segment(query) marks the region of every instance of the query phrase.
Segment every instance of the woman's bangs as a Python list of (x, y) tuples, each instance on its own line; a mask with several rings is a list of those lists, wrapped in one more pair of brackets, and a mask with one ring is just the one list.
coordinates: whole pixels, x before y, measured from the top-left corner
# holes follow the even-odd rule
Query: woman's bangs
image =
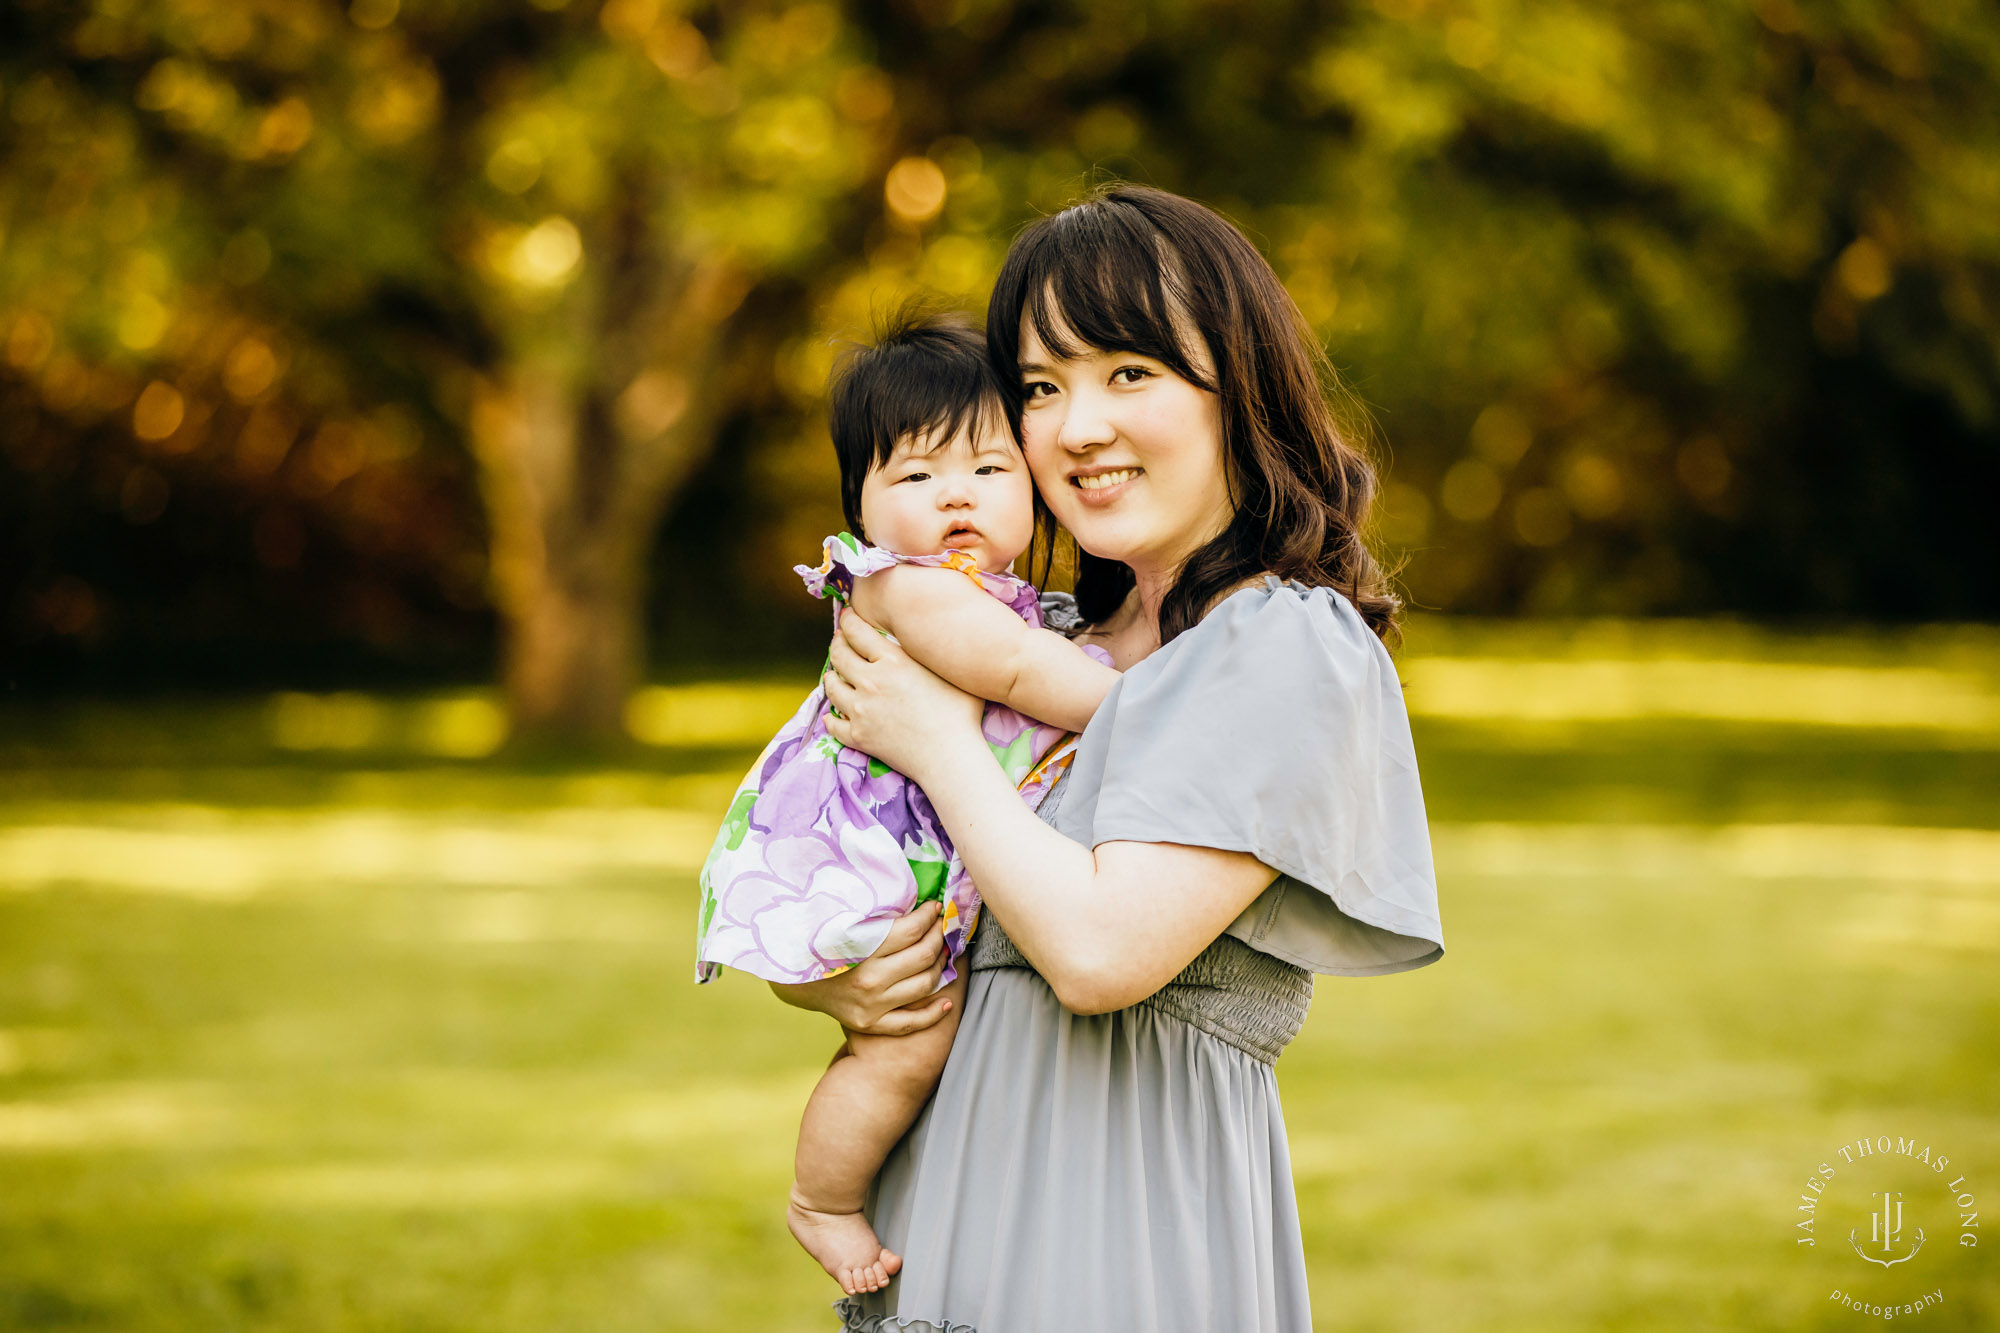
[(1182, 342), (1175, 315), (1192, 328), (1184, 295), (1171, 289), (1167, 277), (1173, 265), (1158, 234), (1133, 226), (1127, 218), (1104, 215), (1111, 211), (1087, 205), (1053, 219), (1040, 236), (1026, 266), (1022, 291), (1023, 315), (1045, 349), (1061, 360), (1072, 360), (1092, 350), (1131, 353), (1159, 360), (1192, 382), (1208, 387)]

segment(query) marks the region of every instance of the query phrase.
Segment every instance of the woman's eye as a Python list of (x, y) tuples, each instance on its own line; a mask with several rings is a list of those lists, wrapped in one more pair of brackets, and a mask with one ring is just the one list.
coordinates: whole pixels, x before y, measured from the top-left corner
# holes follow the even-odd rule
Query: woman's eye
[[(1113, 372), (1111, 377), (1113, 381), (1128, 384), (1135, 383), (1144, 378), (1150, 378), (1153, 373), (1142, 367), (1136, 366), (1124, 366)], [(1120, 376), (1130, 376), (1121, 381)]]
[(1031, 400), (1055, 393), (1055, 386), (1047, 382), (1031, 382), (1023, 386), (1023, 391), (1026, 398)]

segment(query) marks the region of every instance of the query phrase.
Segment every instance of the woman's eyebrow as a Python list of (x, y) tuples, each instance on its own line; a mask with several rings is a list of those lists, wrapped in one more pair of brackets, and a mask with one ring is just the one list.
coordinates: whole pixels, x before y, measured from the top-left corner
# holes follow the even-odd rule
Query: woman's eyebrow
[(1038, 362), (1024, 362), (1018, 364), (1018, 370), (1020, 374), (1041, 373), (1049, 373), (1050, 367)]

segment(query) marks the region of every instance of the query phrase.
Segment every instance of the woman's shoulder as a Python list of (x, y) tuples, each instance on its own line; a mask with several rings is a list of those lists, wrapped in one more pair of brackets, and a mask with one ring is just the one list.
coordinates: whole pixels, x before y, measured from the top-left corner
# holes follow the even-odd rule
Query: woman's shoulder
[[(1203, 620), (1126, 671), (1091, 721), (1091, 729), (1112, 748), (1157, 750), (1156, 736), (1171, 732), (1212, 738), (1227, 753), (1240, 756), (1279, 755), (1301, 748), (1325, 750), (1404, 707), (1398, 674), (1386, 648), (1339, 590), (1270, 577), (1226, 596)], [(1218, 777), (1235, 769), (1202, 755), (1193, 763)]]
[(1268, 573), (1224, 595), (1202, 620), (1154, 655), (1171, 654), (1185, 672), (1198, 662), (1222, 669), (1238, 679), (1277, 672), (1311, 675), (1330, 667), (1351, 669), (1365, 663), (1371, 670), (1389, 667), (1389, 651), (1340, 589), (1290, 580)]

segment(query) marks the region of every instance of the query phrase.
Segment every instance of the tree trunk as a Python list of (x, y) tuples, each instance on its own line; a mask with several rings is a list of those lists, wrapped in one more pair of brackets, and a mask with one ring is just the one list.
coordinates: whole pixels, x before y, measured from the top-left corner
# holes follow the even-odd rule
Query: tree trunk
[(527, 363), (476, 383), (471, 427), (491, 531), (491, 584), (505, 627), (503, 678), (518, 741), (601, 744), (622, 739), (624, 704), (641, 677), (645, 656), (643, 625), (647, 554), (664, 510), (708, 445), (706, 422), (682, 420), (686, 393), (674, 400), (674, 377), (651, 377), (651, 417), (624, 404), (624, 416), (659, 429), (623, 430), (595, 388), (570, 383), (559, 367)]
[(506, 628), (503, 674), (517, 739), (601, 743), (624, 737), (624, 707), (644, 668), (645, 565), (655, 531), (675, 496), (712, 447), (720, 413), (736, 388), (728, 372), (723, 327), (748, 292), (749, 277), (725, 257), (697, 260), (677, 253), (651, 230), (648, 183), (629, 181), (586, 247), (600, 259), (560, 303), (502, 341), (513, 353), (496, 372), (474, 376), (470, 427), (491, 529), (490, 584)]
[(503, 678), (516, 733), (523, 737), (604, 742), (622, 736), (624, 706), (643, 671), (642, 571), (593, 568), (603, 563), (579, 543), (566, 550), (551, 550), (538, 592), (508, 614)]

